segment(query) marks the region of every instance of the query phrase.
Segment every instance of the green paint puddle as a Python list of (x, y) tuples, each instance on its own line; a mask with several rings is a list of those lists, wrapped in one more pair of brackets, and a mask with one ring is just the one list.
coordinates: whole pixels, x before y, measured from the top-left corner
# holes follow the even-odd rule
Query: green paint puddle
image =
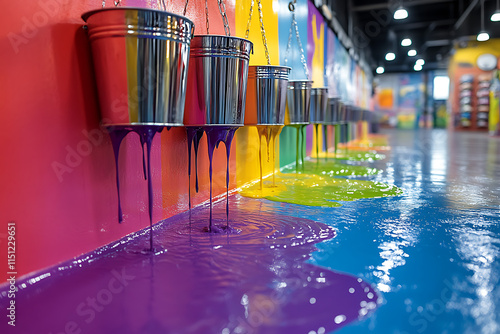
[(265, 181), (262, 190), (259, 184), (255, 184), (247, 187), (241, 190), (240, 194), (246, 197), (259, 198), (265, 198), (269, 200), (302, 205), (328, 207), (338, 207), (343, 204), (334, 201), (352, 201), (365, 198), (376, 198), (401, 195), (403, 193), (400, 188), (380, 182), (335, 178), (311, 174), (304, 174), (280, 173), (276, 175), (276, 186), (273, 187), (271, 182)]

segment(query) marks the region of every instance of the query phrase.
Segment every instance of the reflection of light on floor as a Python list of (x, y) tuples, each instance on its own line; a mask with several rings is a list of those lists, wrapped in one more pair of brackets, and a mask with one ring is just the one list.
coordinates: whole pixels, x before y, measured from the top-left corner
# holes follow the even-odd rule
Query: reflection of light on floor
[(471, 226), (471, 222), (461, 221), (461, 226), (457, 226), (453, 231), (458, 253), (464, 263), (465, 267), (470, 271), (472, 275), (468, 276), (468, 283), (471, 285), (467, 290), (476, 295), (476, 298), (462, 298), (465, 300), (456, 300), (452, 301), (450, 306), (459, 310), (464, 314), (470, 314), (475, 320), (477, 325), (481, 328), (480, 333), (491, 334), (500, 332), (500, 326), (497, 321), (495, 312), (497, 299), (500, 292), (498, 271), (494, 269), (500, 256), (500, 239), (496, 238), (494, 233), (488, 230), (490, 223), (480, 219)]
[(386, 220), (381, 223), (380, 226), (386, 236), (391, 238), (391, 241), (386, 241), (377, 246), (380, 250), (380, 257), (383, 261), (381, 265), (377, 266), (373, 273), (373, 275), (379, 279), (377, 286), (378, 289), (383, 292), (389, 292), (395, 288), (392, 285), (392, 279), (390, 273), (394, 268), (406, 265), (406, 259), (409, 255), (403, 249), (412, 245), (415, 241), (417, 236), (416, 235), (413, 227), (409, 224), (409, 220), (403, 218), (397, 221), (391, 220)]

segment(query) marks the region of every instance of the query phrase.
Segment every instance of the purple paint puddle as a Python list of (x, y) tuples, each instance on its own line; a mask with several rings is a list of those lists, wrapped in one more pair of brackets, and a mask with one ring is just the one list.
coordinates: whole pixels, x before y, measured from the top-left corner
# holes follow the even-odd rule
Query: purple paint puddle
[[(129, 125), (125, 126), (116, 126), (108, 127), (108, 131), (111, 139), (115, 158), (116, 181), (118, 196), (118, 217), (120, 224), (123, 220), (122, 209), (121, 207), (119, 179), (119, 165), (118, 167), (120, 145), (129, 132), (136, 132), (139, 136), (142, 150), (143, 170), (145, 180), (148, 182), (148, 211), (150, 223), (149, 233), (150, 235), (150, 245), (149, 249), (153, 252), (153, 231), (152, 227), (153, 197), (153, 191), (151, 175), (151, 169), (150, 162), (152, 142), (156, 133), (160, 133), (164, 127), (160, 126), (132, 126)], [(146, 152), (144, 149), (144, 145), (146, 145)]]
[[(234, 196), (231, 201), (230, 225), (240, 233), (205, 233), (207, 208), (199, 207), (192, 209), (193, 222), (191, 227), (187, 224), (188, 212), (155, 224), (155, 242), (163, 251), (143, 253), (144, 246), (148, 244), (147, 232), (142, 231), (74, 260), (18, 281), (19, 290), (16, 296), (16, 307), (18, 311), (17, 332), (51, 334), (73, 332), (99, 334), (119, 333), (123, 334), (206, 333), (255, 333), (259, 334), (318, 333), (328, 333), (373, 313), (379, 302), (378, 294), (370, 285), (356, 277), (306, 263), (315, 249), (315, 244), (334, 237), (335, 233), (332, 227), (307, 219), (285, 216), (273, 212), (274, 208), (261, 201)], [(5, 310), (9, 300), (6, 296), (9, 286), (4, 284), (0, 286), (0, 308)], [(214, 218), (225, 218), (223, 204), (214, 204)], [(8, 334), (7, 321), (1, 321), (0, 332)]]

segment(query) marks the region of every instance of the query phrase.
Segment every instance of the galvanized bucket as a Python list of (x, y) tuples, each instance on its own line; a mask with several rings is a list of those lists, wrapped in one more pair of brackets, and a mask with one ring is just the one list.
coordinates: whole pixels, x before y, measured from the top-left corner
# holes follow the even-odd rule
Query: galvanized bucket
[(340, 123), (339, 122), (340, 114), (340, 103), (339, 98), (329, 98), (328, 100), (328, 104), (326, 116), (326, 120), (325, 124), (331, 125)]
[(339, 124), (343, 124), (347, 123), (348, 111), (348, 105), (343, 102), (344, 101), (339, 101), (338, 114), (338, 122)]
[(310, 123), (315, 124), (327, 124), (327, 114), (328, 92), (328, 88), (312, 88), (311, 91), (310, 114)]
[(193, 23), (185, 17), (158, 10), (139, 8), (115, 7), (90, 11), (81, 16), (86, 23), (91, 46), (102, 120), (103, 125), (146, 125), (169, 126), (182, 125), (183, 118), (190, 44), (194, 29)]
[(247, 90), (244, 125), (283, 125), (285, 116), (286, 95), (287, 91), (288, 79), (291, 68), (289, 67), (265, 65), (267, 66), (249, 66)]
[(184, 117), (184, 124), (188, 126), (219, 125), (243, 125), (247, 84), (249, 59), (253, 44), (249, 40), (233, 37), (214, 35), (194, 36), (191, 43), (190, 60), (190, 66), (188, 72), (188, 77), (186, 105)]
[(311, 93), (312, 81), (289, 81), (288, 85), (287, 94), (287, 98), (285, 118), (285, 124), (308, 124), (310, 119), (310, 101)]

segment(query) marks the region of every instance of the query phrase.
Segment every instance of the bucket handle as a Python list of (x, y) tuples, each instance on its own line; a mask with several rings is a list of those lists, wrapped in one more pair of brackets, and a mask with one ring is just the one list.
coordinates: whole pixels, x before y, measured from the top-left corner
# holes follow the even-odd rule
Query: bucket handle
[(294, 29), (300, 53), (300, 58), (307, 80), (309, 80), (309, 72), (304, 52), (300, 38), (298, 27), (295, 14), (295, 5), (297, 0), (289, 1), (288, 7), (292, 14), (292, 18), (288, 41), (287, 48), (285, 52), (284, 65), (287, 66), (288, 56), (289, 52), (291, 48), (291, 45), (293, 32)]
[[(258, 0), (258, 7), (260, 26), (263, 44), (264, 46), (266, 59), (267, 61), (267, 65), (271, 65), (270, 57), (268, 47), (265, 29), (264, 27), (263, 18), (262, 7), (261, 0)], [(252, 16), (253, 12), (254, 0), (251, 0), (250, 8), (249, 17), (247, 24), (247, 30), (246, 28), (245, 38), (248, 39), (250, 31), (251, 21)]]

